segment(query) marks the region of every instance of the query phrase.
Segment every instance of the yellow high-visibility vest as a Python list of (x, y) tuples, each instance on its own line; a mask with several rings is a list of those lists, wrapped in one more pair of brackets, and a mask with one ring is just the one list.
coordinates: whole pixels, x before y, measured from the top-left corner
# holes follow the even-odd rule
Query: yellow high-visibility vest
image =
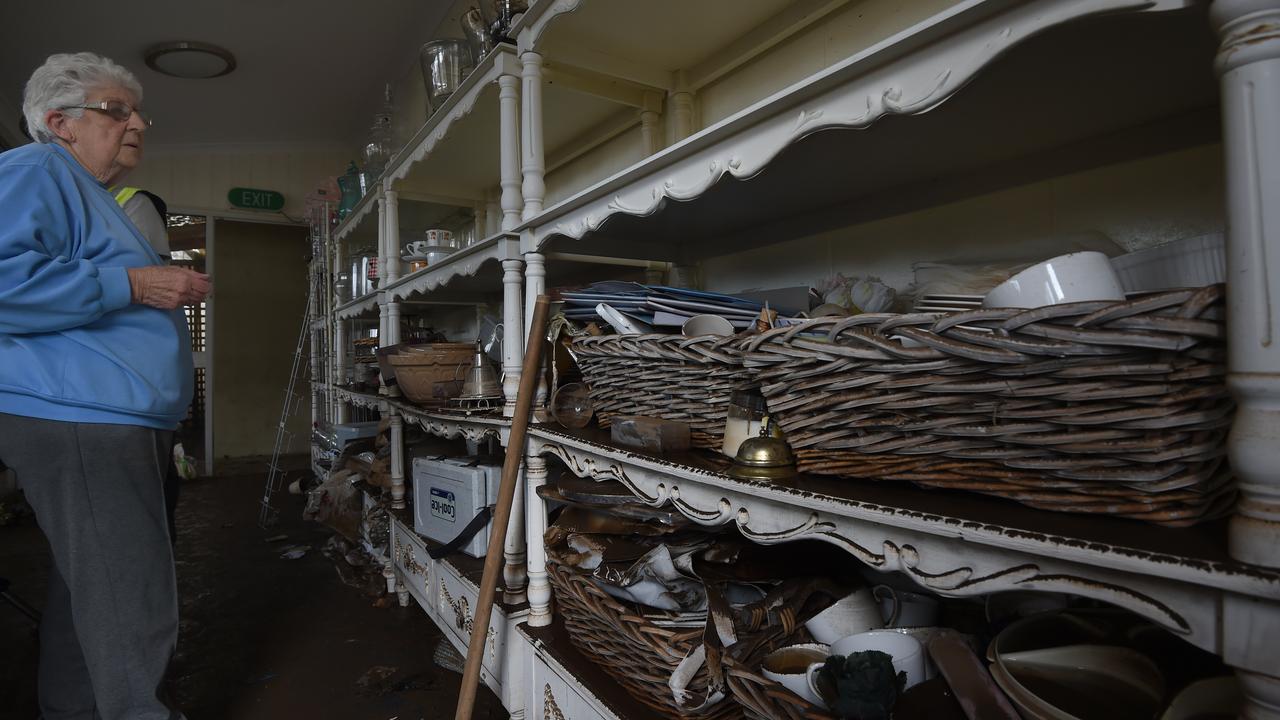
[(115, 193), (115, 198), (119, 206), (122, 207), (141, 190), (135, 187), (122, 187)]

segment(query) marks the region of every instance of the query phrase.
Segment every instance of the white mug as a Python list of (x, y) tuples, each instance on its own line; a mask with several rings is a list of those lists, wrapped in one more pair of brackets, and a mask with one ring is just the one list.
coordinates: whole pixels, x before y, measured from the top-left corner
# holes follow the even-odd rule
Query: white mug
[(405, 245), (406, 252), (411, 256), (420, 256), (424, 254), (431, 245), (432, 244), (424, 240), (416, 240), (410, 242)]
[[(885, 623), (880, 604), (870, 588), (861, 587), (856, 590), (805, 622), (805, 626), (814, 639), (821, 643), (830, 644), (850, 635), (884, 627)], [(896, 604), (896, 597), (892, 598)]]
[[(926, 680), (923, 644), (919, 640), (910, 635), (890, 630), (875, 630), (848, 636), (830, 646), (830, 655), (847, 656), (853, 653), (872, 650), (883, 652), (891, 656), (894, 670), (907, 673), (904, 690)], [(816, 688), (813, 684), (819, 666), (811, 668), (809, 681), (816, 695)]]
[(429, 245), (434, 245), (449, 246), (452, 240), (452, 232), (444, 229), (430, 229), (423, 232), (424, 244)]
[(732, 324), (722, 316), (711, 314), (700, 314), (689, 318), (682, 324), (682, 334), (686, 337), (697, 337), (706, 335), (729, 336), (734, 334), (735, 330)]
[(829, 654), (828, 645), (813, 643), (788, 646), (774, 651), (765, 656), (762, 662), (762, 672), (766, 678), (782, 685), (798, 696), (815, 705), (821, 707), (825, 705), (815, 688), (811, 679), (823, 665)]
[(878, 601), (885, 627), (922, 627), (933, 626), (937, 624), (940, 608), (938, 601), (929, 595), (894, 589), (887, 585), (877, 585), (872, 590), (873, 597)]

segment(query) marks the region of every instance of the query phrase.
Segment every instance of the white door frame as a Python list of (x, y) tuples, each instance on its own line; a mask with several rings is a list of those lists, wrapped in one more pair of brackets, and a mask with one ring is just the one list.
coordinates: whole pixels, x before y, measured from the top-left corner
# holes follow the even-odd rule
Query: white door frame
[[(214, 404), (213, 400), (215, 380), (213, 356), (214, 341), (214, 317), (216, 302), (216, 291), (206, 299), (204, 358), (197, 358), (198, 353), (193, 353), (193, 364), (198, 363), (205, 368), (205, 414), (203, 474), (210, 477), (213, 473), (214, 461)], [(200, 216), (206, 217), (205, 242), (205, 272), (212, 277), (215, 289), (217, 284), (214, 249), (216, 237), (215, 225), (218, 220), (292, 226), (305, 226), (305, 224), (285, 217), (261, 216), (254, 213), (223, 210), (213, 211), (195, 208), (169, 208), (169, 214)]]
[[(205, 335), (203, 364), (205, 368), (204, 437), (204, 476), (212, 476), (214, 465), (213, 443), (214, 417), (214, 370), (213, 365), (215, 293), (211, 293), (206, 302), (204, 331)], [(214, 274), (215, 255), (214, 250), (216, 233), (215, 228), (216, 216), (206, 215), (205, 246), (205, 271), (210, 277), (217, 278)]]

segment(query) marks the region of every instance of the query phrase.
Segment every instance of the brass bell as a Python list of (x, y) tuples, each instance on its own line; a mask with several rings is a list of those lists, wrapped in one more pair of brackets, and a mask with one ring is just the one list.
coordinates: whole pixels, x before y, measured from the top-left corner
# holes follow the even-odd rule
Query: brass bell
[(792, 478), (797, 475), (795, 454), (782, 436), (780, 430), (767, 415), (761, 425), (760, 435), (743, 441), (739, 448), (729, 473), (731, 478), (746, 480), (779, 480)]

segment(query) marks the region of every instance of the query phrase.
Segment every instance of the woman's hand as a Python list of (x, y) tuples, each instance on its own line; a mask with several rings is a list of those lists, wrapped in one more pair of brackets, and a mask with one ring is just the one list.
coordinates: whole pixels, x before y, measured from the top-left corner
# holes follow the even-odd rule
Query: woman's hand
[(211, 288), (209, 276), (186, 268), (167, 266), (150, 266), (137, 268), (128, 268), (127, 273), (130, 281), (132, 302), (166, 310), (174, 309), (183, 305), (199, 303), (207, 296)]

